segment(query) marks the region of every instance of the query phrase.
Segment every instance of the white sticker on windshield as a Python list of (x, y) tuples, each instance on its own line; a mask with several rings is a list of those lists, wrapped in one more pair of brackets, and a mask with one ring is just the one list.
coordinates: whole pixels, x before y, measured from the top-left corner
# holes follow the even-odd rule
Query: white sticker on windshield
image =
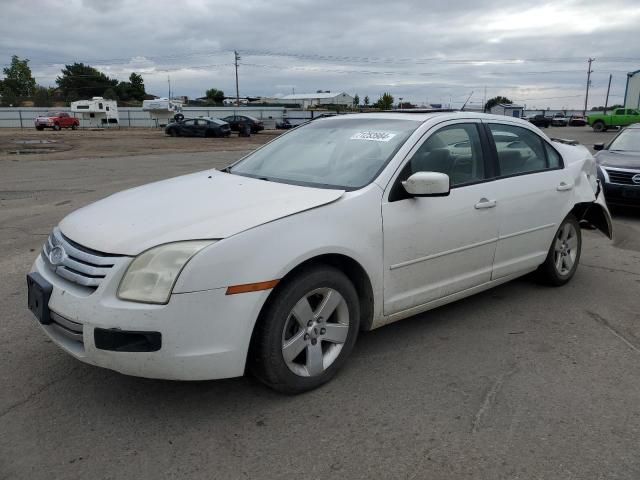
[(366, 131), (362, 132), (358, 132), (350, 137), (351, 140), (362, 140), (382, 142), (387, 142), (391, 140), (396, 135), (395, 133), (374, 131)]

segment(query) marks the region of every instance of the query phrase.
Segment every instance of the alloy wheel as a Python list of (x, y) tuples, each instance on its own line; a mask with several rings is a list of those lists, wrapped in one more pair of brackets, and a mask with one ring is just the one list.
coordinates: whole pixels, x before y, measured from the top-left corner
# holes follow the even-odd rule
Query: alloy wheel
[(284, 326), (282, 337), (282, 354), (288, 368), (297, 376), (310, 377), (320, 375), (330, 367), (338, 357), (347, 339), (349, 328), (349, 309), (347, 303), (343, 297), (337, 290), (330, 288), (318, 288), (304, 295), (295, 305), (289, 314)]
[(562, 276), (568, 275), (573, 269), (576, 259), (578, 251), (578, 244), (577, 231), (572, 223), (565, 223), (561, 229), (559, 230), (554, 243), (554, 263), (557, 273)]

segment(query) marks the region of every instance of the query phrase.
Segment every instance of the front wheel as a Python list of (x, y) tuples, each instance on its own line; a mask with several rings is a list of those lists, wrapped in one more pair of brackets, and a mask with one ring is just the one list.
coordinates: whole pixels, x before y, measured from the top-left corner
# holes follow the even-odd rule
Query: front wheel
[(301, 393), (318, 387), (332, 378), (344, 363), (352, 350), (358, 334), (360, 314), (358, 295), (353, 285), (343, 272), (329, 266), (317, 266), (303, 270), (281, 284), (258, 321), (252, 341), (250, 367), (254, 375), (265, 384), (278, 391), (291, 394)]
[(59, 124), (55, 124), (53, 127), (53, 128), (55, 131), (59, 131), (61, 128)]
[(76, 124), (74, 124), (71, 126), (72, 130), (76, 130), (78, 127), (78, 125)]
[(538, 273), (540, 280), (549, 285), (556, 286), (560, 286), (569, 282), (574, 275), (578, 266), (581, 253), (581, 232), (579, 224), (577, 220), (573, 215), (569, 215), (564, 220), (558, 229), (548, 252), (546, 260), (538, 269)]

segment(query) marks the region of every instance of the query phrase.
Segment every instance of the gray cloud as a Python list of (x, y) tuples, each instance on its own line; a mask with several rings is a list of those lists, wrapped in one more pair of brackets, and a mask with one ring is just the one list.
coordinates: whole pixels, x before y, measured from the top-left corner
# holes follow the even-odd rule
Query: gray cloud
[(203, 95), (205, 88), (217, 87), (230, 94), (235, 90), (232, 62), (234, 48), (242, 55), (240, 74), (241, 95), (261, 95), (322, 90), (342, 90), (373, 98), (385, 91), (414, 102), (450, 102), (460, 105), (473, 90), (472, 102), (480, 103), (485, 95), (503, 94), (532, 107), (581, 107), (586, 79), (586, 58), (595, 57), (591, 104), (603, 104), (609, 72), (613, 74), (612, 101), (622, 101), (626, 71), (639, 69), (640, 13), (636, 0), (610, 0), (606, 3), (583, 0), (557, 1), (405, 1), (399, 2), (282, 0), (278, 2), (241, 1), (131, 1), (47, 0), (27, 2), (6, 0), (1, 2), (0, 35), (0, 63), (8, 63), (11, 53), (30, 58), (36, 79), (43, 85), (52, 85), (63, 64), (78, 61), (89, 63), (117, 78), (126, 78), (131, 71), (143, 72), (148, 91), (161, 95), (167, 92), (167, 75), (171, 76), (174, 92), (194, 97)]

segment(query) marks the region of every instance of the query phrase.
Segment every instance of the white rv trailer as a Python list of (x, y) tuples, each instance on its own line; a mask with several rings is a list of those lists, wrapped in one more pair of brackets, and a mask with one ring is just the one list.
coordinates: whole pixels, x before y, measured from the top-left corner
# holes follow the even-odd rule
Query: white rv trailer
[(142, 106), (142, 110), (149, 112), (152, 122), (154, 122), (156, 126), (164, 127), (172, 120), (175, 114), (182, 112), (183, 103), (179, 100), (164, 98), (158, 98), (160, 99), (148, 100), (144, 100)]
[(116, 100), (107, 100), (102, 97), (94, 97), (89, 100), (80, 100), (71, 103), (71, 111), (80, 114), (81, 126), (86, 127), (113, 127), (119, 125), (119, 118), (117, 104)]

